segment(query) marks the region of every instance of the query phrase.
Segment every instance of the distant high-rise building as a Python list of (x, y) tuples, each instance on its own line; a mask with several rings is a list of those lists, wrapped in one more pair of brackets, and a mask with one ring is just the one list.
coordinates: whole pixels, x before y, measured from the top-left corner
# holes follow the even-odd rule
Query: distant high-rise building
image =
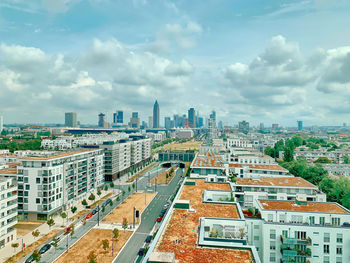
[(297, 121), (298, 129), (300, 132), (303, 128), (303, 121)]
[(105, 127), (105, 114), (101, 113), (98, 115), (98, 127), (102, 127), (101, 128)]
[(171, 124), (171, 118), (169, 117), (165, 117), (164, 120), (164, 125), (165, 129), (169, 129), (173, 127), (171, 127), (172, 122)]
[(195, 116), (195, 112), (194, 108), (190, 108), (188, 111), (188, 125), (190, 128), (194, 128), (196, 127)]
[(123, 111), (117, 111), (117, 112), (113, 114), (113, 123), (116, 124), (123, 124)]
[(348, 126), (347, 125), (344, 121), (343, 126), (344, 127)]
[(74, 112), (66, 112), (65, 115), (65, 126), (68, 127), (77, 127), (77, 114)]
[(150, 116), (148, 118), (148, 126), (149, 128), (153, 128), (153, 118), (154, 117)]
[(132, 116), (130, 120), (130, 124), (131, 128), (140, 128), (140, 118), (138, 116), (138, 112), (132, 112)]
[(159, 123), (160, 118), (160, 114), (159, 105), (157, 101), (157, 99), (154, 104), (153, 111), (153, 128), (159, 128), (160, 126), (160, 121)]
[(274, 130), (278, 129), (279, 125), (277, 124), (272, 124), (272, 129), (276, 129)]
[(0, 116), (0, 134), (3, 130), (3, 116)]
[(239, 122), (238, 128), (239, 132), (241, 132), (245, 134), (248, 134), (249, 132), (249, 122), (246, 122), (244, 119), (243, 121)]
[(196, 126), (200, 127), (198, 128), (203, 127), (204, 124), (203, 117), (198, 117), (198, 125)]
[(223, 122), (221, 121), (218, 122), (218, 127), (219, 129), (223, 129)]
[(262, 123), (260, 123), (259, 128), (260, 130), (264, 130), (264, 124)]
[(216, 120), (216, 112), (213, 110), (210, 115), (210, 119), (214, 119), (215, 122)]

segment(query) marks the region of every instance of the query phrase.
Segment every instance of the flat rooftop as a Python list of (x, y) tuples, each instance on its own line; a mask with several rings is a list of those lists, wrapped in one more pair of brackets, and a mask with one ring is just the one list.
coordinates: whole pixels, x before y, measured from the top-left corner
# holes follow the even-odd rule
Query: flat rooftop
[(306, 180), (300, 177), (262, 177), (258, 179), (244, 178), (236, 178), (236, 185), (257, 186), (261, 185), (261, 186), (288, 187), (298, 187), (313, 188), (317, 189), (317, 187)]
[(68, 156), (77, 154), (90, 152), (95, 151), (100, 149), (85, 149), (83, 150), (73, 151), (69, 152), (59, 153), (54, 155), (48, 156), (34, 156), (22, 157), (18, 157), (18, 159), (23, 160), (48, 160), (55, 159)]
[(5, 174), (12, 175), (17, 174), (17, 169), (15, 168), (6, 168), (4, 169), (0, 169), (0, 176), (1, 174), (3, 175), (7, 175)]
[(185, 209), (178, 209), (174, 208), (171, 216), (156, 246), (155, 251), (160, 252), (173, 252), (175, 255), (175, 259), (182, 263), (204, 262), (211, 263), (233, 263), (250, 263), (252, 258), (252, 254), (250, 250), (246, 249), (224, 248), (197, 247), (198, 233), (197, 233), (200, 222), (200, 217), (214, 217), (240, 219), (240, 216), (236, 204), (223, 204), (203, 203), (202, 198), (204, 190), (221, 190), (230, 191), (230, 184), (207, 183), (202, 179), (191, 179), (191, 181), (195, 181), (197, 185), (184, 185), (183, 189), (178, 200), (189, 200), (191, 208), (195, 209), (195, 212), (190, 212)]
[(336, 213), (349, 214), (349, 212), (345, 209), (336, 203), (328, 202), (304, 202), (307, 204), (297, 204), (297, 201), (287, 201), (281, 200), (277, 201), (273, 200), (258, 200), (258, 201), (263, 209), (268, 210), (294, 211), (304, 212), (308, 212), (331, 213)]
[(279, 165), (275, 164), (229, 164), (229, 167), (238, 167), (236, 168), (243, 167), (247, 167), (251, 169), (262, 170), (268, 170), (279, 171), (288, 172), (288, 170), (284, 168)]
[(212, 153), (200, 153), (198, 154), (197, 154), (191, 165), (191, 167), (206, 167), (223, 168), (222, 159), (220, 155)]

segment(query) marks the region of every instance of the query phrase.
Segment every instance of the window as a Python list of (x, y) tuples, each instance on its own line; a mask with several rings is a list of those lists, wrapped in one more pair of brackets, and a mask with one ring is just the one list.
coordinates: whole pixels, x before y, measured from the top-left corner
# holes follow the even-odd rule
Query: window
[(314, 216), (310, 216), (309, 218), (310, 220), (310, 224), (315, 224), (315, 217)]
[(276, 250), (276, 242), (274, 241), (270, 241), (270, 250)]
[(343, 241), (343, 235), (340, 233), (337, 234), (337, 240), (336, 238), (337, 243), (342, 243)]
[(279, 221), (283, 223), (285, 222), (286, 216), (285, 214), (280, 214), (279, 218), (280, 220)]
[(261, 227), (258, 225), (254, 225), (254, 229), (257, 230)]
[(342, 258), (341, 257), (337, 257), (336, 259), (336, 263), (342, 263)]
[(328, 233), (324, 233), (324, 242), (330, 242), (330, 234)]
[(273, 222), (273, 214), (268, 214), (268, 222)]
[(338, 255), (342, 255), (342, 246), (337, 246), (336, 251), (337, 256)]
[(329, 256), (325, 256), (323, 262), (324, 263), (329, 263)]
[(30, 185), (28, 184), (29, 185), (25, 185), (25, 190), (30, 190)]
[(299, 239), (300, 240), (305, 240), (306, 238), (306, 232), (304, 231), (295, 231), (295, 238)]
[(324, 245), (324, 254), (329, 254), (329, 245), (327, 244), (328, 245)]
[(339, 226), (340, 224), (340, 218), (332, 218), (332, 225)]
[(276, 262), (276, 254), (274, 253), (270, 253), (270, 262)]
[(283, 236), (287, 238), (288, 236), (288, 231), (287, 230), (283, 230), (282, 233)]
[(321, 225), (325, 225), (325, 217), (321, 217), (319, 218), (320, 224)]
[(40, 198), (36, 198), (36, 204), (40, 204)]
[(40, 184), (40, 178), (36, 178), (36, 183), (39, 184)]
[(257, 241), (259, 241), (259, 236), (254, 236), (254, 240)]
[(275, 229), (271, 229), (270, 232), (270, 239), (276, 239), (276, 230)]

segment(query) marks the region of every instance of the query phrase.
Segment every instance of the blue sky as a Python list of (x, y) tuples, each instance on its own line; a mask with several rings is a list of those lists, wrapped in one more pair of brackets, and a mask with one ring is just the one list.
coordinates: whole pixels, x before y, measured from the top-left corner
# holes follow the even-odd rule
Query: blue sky
[(137, 0), (129, 1), (95, 0), (82, 1), (76, 0), (1, 0), (0, 8), (0, 114), (4, 116), (6, 122), (63, 122), (64, 111), (76, 111), (81, 123), (96, 123), (98, 112), (105, 112), (111, 122), (113, 112), (118, 109), (125, 110), (127, 117), (134, 111), (139, 111), (142, 119), (146, 120), (150, 116), (154, 100), (159, 99), (162, 117), (186, 113), (188, 108), (195, 107), (204, 117), (213, 109), (217, 110), (217, 117), (231, 125), (244, 119), (256, 124), (263, 122), (267, 125), (274, 123), (295, 126), (297, 120), (303, 120), (306, 125), (339, 125), (350, 119), (350, 2), (345, 0), (267, 1), (172, 1), (168, 0), (158, 1)]

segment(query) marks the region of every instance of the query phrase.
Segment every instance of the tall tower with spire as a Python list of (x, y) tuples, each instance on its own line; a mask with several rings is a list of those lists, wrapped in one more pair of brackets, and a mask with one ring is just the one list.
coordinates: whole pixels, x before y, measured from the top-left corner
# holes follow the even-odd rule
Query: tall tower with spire
[(154, 104), (153, 111), (153, 128), (158, 128), (161, 126), (159, 125), (160, 115), (159, 105), (157, 101), (157, 99)]

